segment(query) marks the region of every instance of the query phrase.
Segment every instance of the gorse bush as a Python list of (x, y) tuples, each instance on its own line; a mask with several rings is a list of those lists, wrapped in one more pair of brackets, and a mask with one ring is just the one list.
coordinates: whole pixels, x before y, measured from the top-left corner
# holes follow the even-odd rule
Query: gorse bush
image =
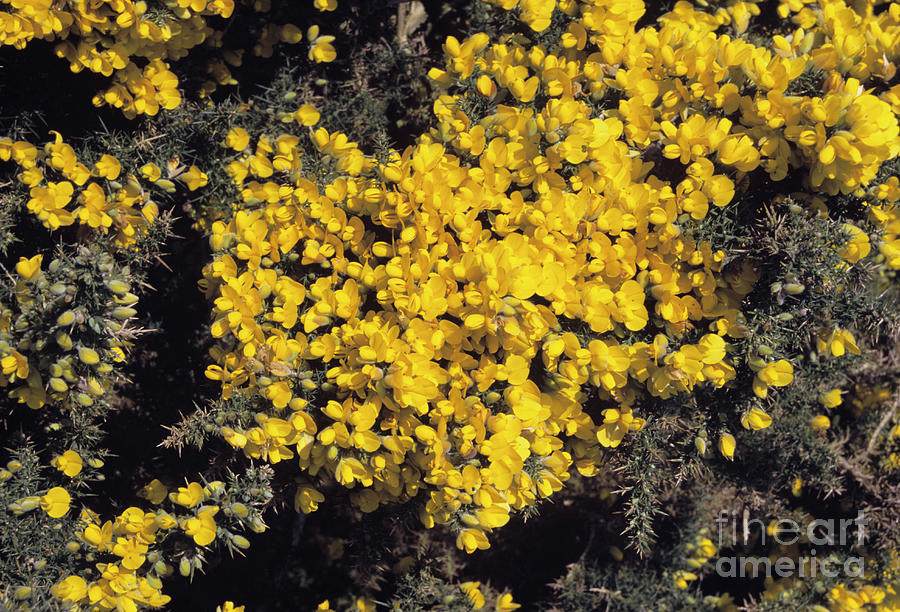
[[(178, 1), (174, 2), (3, 2), (1, 40), (24, 56), (48, 52), (109, 79), (92, 101), (100, 116), (133, 119), (120, 130), (82, 125), (77, 139), (40, 122), (42, 108), (22, 108), (1, 137), (0, 251), (6, 281), (0, 292), (0, 357), (8, 465), (0, 473), (0, 602), (12, 609), (135, 610), (153, 608), (265, 609), (552, 610), (900, 610), (897, 511), (900, 494), (900, 416), (897, 412), (900, 240), (900, 85), (893, 85), (900, 48), (900, 3), (873, 1), (681, 1), (665, 7), (636, 0), (472, 0), (464, 5), (411, 2), (381, 7), (325, 0), (308, 3)], [(238, 564), (272, 581), (265, 591), (241, 590), (226, 568)], [(156, 379), (174, 383), (178, 406), (147, 390)], [(187, 333), (173, 320), (194, 312), (209, 322)], [(823, 540), (819, 531), (836, 521), (854, 537)], [(783, 543), (784, 524), (800, 525), (792, 542)]]

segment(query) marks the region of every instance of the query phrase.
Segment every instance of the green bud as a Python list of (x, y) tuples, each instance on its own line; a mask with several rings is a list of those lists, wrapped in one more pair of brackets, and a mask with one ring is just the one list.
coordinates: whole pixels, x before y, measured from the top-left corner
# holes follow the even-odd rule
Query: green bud
[(124, 320), (137, 314), (137, 312), (134, 308), (126, 307), (118, 307), (113, 310), (113, 316), (117, 319)]
[(170, 180), (166, 179), (160, 179), (156, 181), (155, 185), (166, 191), (168, 193), (173, 193), (176, 191), (176, 187), (174, 183)]
[(97, 364), (100, 360), (99, 354), (94, 350), (90, 348), (84, 347), (78, 348), (78, 354), (79, 358), (82, 362), (86, 364), (91, 365)]
[(115, 279), (108, 282), (108, 286), (110, 290), (117, 294), (124, 294), (130, 290), (130, 285), (122, 280)]
[(766, 362), (762, 359), (758, 357), (752, 357), (748, 361), (749, 366), (756, 371), (761, 370), (766, 367)]
[(22, 600), (26, 599), (30, 597), (33, 591), (32, 587), (22, 586), (17, 589), (14, 593), (14, 597), (18, 600)]
[(695, 446), (699, 454), (702, 456), (706, 454), (707, 446), (707, 439), (702, 437), (698, 436), (694, 440)]

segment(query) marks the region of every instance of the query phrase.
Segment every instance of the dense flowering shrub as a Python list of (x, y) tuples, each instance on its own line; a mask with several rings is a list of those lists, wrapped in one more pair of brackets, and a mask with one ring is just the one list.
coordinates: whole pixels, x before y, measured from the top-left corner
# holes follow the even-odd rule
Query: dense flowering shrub
[[(512, 593), (454, 568), (510, 545), (507, 533), (557, 500), (563, 509), (590, 500), (587, 544), (540, 602), (548, 609), (737, 609), (742, 590), (712, 576), (717, 557), (743, 550), (801, 562), (816, 540), (811, 534), (792, 547), (757, 542), (727, 545), (713, 536), (715, 511), (766, 510), (805, 524), (833, 512), (829, 497), (871, 516), (878, 538), (828, 555), (831, 561), (857, 554), (874, 568), (862, 577), (795, 576), (754, 585), (753, 609), (896, 610), (900, 418), (891, 399), (897, 385), (900, 85), (894, 85), (900, 35), (900, 4), (874, 1), (679, 1), (666, 9), (637, 0), (472, 0), (463, 31), (442, 32), (430, 71), (432, 123), (394, 147), (403, 119), (368, 142), (337, 110), (359, 67), (340, 63), (341, 39), (283, 22), (293, 8), (266, 1), (50, 2), (9, 0), (0, 16), (0, 41), (26, 53), (44, 38), (76, 73), (86, 68), (112, 80), (93, 100), (139, 120), (132, 132), (93, 142), (11, 126), (0, 142), (6, 192), (0, 195), (0, 253), (8, 281), (0, 292), (0, 376), (19, 436), (10, 438), (10, 461), (0, 473), (0, 552), (0, 602), (10, 607), (127, 610), (183, 605), (163, 585), (216, 570), (222, 552), (247, 554), (279, 507), (291, 514), (290, 544), (321, 538), (327, 574), (342, 557), (345, 537), (309, 533), (306, 515), (325, 510), (336, 524), (399, 519), (371, 548), (396, 548), (386, 588), (383, 551), (348, 571), (339, 609), (517, 609)], [(135, 363), (157, 365), (168, 357), (142, 345), (156, 308), (149, 281), (164, 265), (183, 292), (176, 299), (210, 312), (208, 325), (161, 346), (202, 356), (192, 407), (133, 406)], [(171, 429), (163, 445), (198, 453), (167, 473), (141, 458), (118, 490), (107, 483), (108, 439), (131, 410), (142, 423)], [(223, 100), (217, 85), (233, 85), (245, 53), (228, 28), (245, 22), (253, 56), (272, 57), (278, 42), (310, 44), (280, 57), (289, 67), (249, 99)], [(308, 8), (346, 32), (366, 8), (316, 0)], [(169, 208), (185, 218), (180, 229), (197, 239), (194, 252), (180, 251)], [(398, 32), (421, 3), (407, 3), (394, 17)], [(287, 583), (312, 581), (286, 561)], [(396, 66), (409, 66), (410, 46), (397, 52)], [(334, 609), (320, 596), (306, 608)]]
[[(618, 21), (596, 16), (606, 3), (569, 3), (560, 8), (573, 17), (561, 38), (530, 48), (511, 41), (493, 44), (485, 33), (445, 42), (446, 68), (428, 75), (447, 92), (434, 102), (438, 125), (414, 146), (381, 162), (368, 157), (344, 135), (316, 127), (308, 137), (334, 164), (337, 178), (319, 186), (305, 177), (298, 134), (251, 135), (236, 127), (223, 144), (239, 154), (227, 167), (242, 195), (232, 219), (213, 223), (211, 244), (220, 254), (205, 272), (216, 306), (212, 334), (221, 340), (206, 376), (222, 382), (224, 397), (256, 395), (253, 420), (228, 422), (219, 431), (233, 447), (273, 463), (296, 458), (310, 476), (324, 475), (355, 491), (352, 500), (366, 512), (390, 501), (424, 500), (420, 516), (424, 525), (453, 524), (466, 551), (488, 547), (487, 533), (509, 521), (509, 515), (560, 489), (574, 466), (583, 476), (596, 473), (602, 447), (615, 447), (644, 423), (635, 408), (647, 394), (664, 399), (702, 384), (723, 387), (742, 365), (756, 371), (752, 390), (760, 399), (794, 379), (791, 361), (769, 357), (738, 358), (738, 341), (749, 336), (740, 304), (758, 279), (749, 261), (733, 261), (683, 228), (686, 216), (698, 221), (731, 202), (743, 176), (761, 166), (776, 181), (802, 168), (809, 192), (845, 193), (869, 182), (882, 162), (898, 154), (898, 123), (888, 103), (862, 91), (858, 79), (832, 71), (825, 97), (784, 95), (807, 68), (833, 69), (822, 54), (810, 58), (795, 50), (777, 53), (714, 32), (734, 18), (727, 10), (711, 16), (682, 3), (660, 19), (662, 28), (634, 30), (641, 4), (617, 13)], [(841, 255), (851, 263), (868, 254), (868, 237), (853, 225), (854, 234)], [(766, 429), (772, 421), (762, 404), (736, 416), (746, 429)], [(310, 481), (297, 490), (296, 508), (313, 511), (323, 497)], [(523, 7), (523, 19), (537, 32), (550, 27), (540, 10)], [(858, 353), (847, 330), (823, 330), (835, 356), (845, 338)], [(670, 180), (661, 179), (641, 153), (655, 151)], [(723, 430), (719, 443), (723, 456), (734, 458), (734, 437)], [(611, 95), (625, 96), (609, 111), (597, 107)], [(783, 288), (790, 295), (804, 291), (796, 281)], [(493, 114), (482, 110), (501, 98)]]

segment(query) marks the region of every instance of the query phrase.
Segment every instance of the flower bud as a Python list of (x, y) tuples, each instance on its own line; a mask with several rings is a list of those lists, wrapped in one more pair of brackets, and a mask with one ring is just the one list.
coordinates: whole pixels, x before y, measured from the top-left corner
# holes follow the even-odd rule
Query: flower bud
[(22, 600), (26, 599), (30, 597), (33, 591), (32, 587), (22, 586), (15, 590), (14, 595), (15, 600)]
[(93, 365), (98, 363), (100, 359), (99, 354), (93, 349), (85, 347), (78, 348), (78, 355), (80, 360), (84, 363), (89, 365)]

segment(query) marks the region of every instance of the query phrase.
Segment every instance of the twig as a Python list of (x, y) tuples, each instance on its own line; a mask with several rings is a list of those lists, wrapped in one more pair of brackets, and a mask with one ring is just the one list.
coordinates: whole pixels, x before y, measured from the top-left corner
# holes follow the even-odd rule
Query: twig
[(870, 455), (874, 450), (878, 436), (887, 423), (896, 411), (897, 402), (895, 402), (893, 406), (888, 410), (885, 413), (869, 440), (866, 450), (866, 455)]

